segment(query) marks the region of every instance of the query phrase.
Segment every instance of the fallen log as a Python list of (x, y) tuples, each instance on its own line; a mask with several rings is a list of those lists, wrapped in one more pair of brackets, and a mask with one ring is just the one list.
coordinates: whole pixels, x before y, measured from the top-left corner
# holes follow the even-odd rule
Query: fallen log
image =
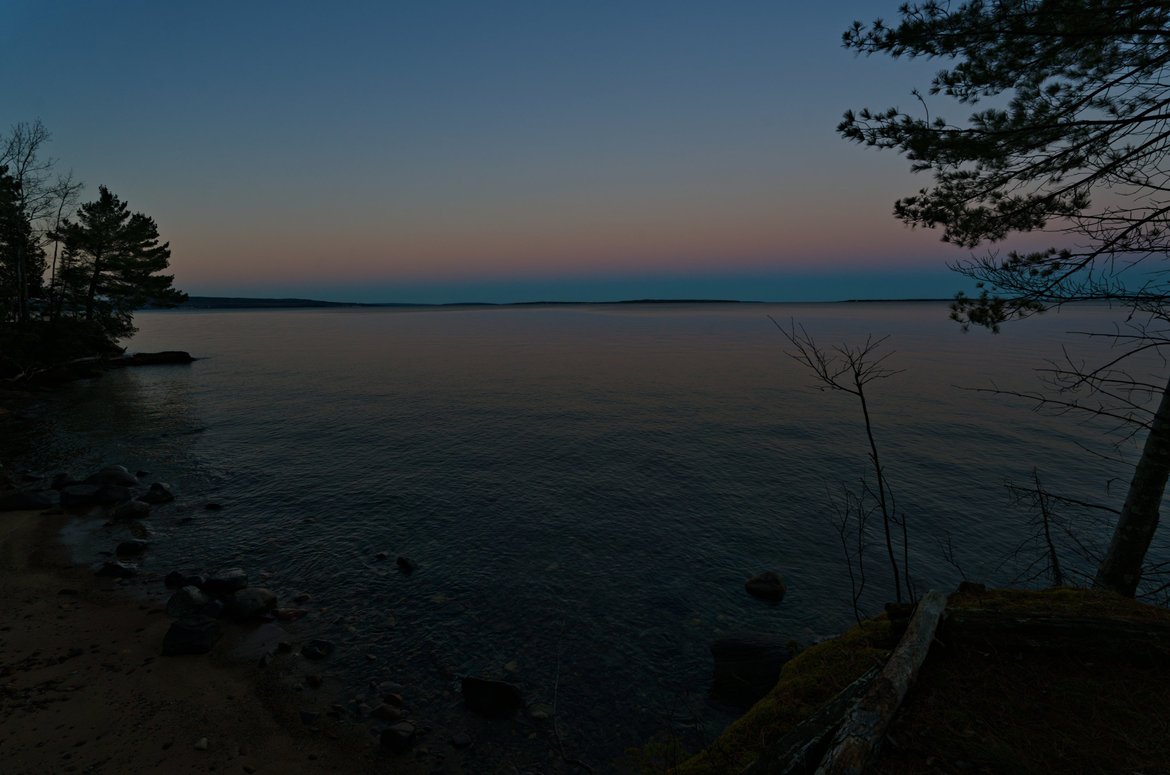
[(880, 667), (874, 666), (836, 695), (823, 707), (768, 747), (759, 757), (742, 771), (740, 775), (804, 775), (813, 771), (848, 712), (878, 674)]
[(846, 773), (860, 773), (873, 759), (895, 714), (923, 664), (948, 601), (942, 593), (930, 591), (920, 599), (905, 633), (880, 674), (872, 682), (865, 693), (855, 704), (835, 735), (827, 753), (816, 771), (817, 775), (842, 775)]

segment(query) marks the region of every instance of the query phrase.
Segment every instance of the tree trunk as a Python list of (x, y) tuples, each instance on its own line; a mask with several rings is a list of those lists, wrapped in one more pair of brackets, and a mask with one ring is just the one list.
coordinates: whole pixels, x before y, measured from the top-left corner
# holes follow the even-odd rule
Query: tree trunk
[(101, 259), (100, 252), (95, 253), (92, 274), (87, 295), (87, 299), (84, 319), (88, 321), (93, 319), (93, 312), (100, 278), (101, 268)]
[(1167, 383), (1130, 483), (1126, 499), (1107, 553), (1099, 567), (1093, 584), (1097, 588), (1111, 590), (1128, 597), (1134, 597), (1141, 575), (1143, 562), (1159, 521), (1159, 512), (1170, 471), (1170, 382)]

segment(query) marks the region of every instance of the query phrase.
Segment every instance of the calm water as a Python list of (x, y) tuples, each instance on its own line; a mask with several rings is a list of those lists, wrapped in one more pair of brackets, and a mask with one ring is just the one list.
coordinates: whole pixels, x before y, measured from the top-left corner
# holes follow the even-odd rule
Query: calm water
[[(151, 517), (157, 546), (145, 563), (155, 570), (240, 564), (286, 597), (310, 591), (315, 613), (301, 622), (302, 632), (335, 640), (341, 648), (328, 670), (342, 679), (342, 697), (365, 697), (370, 679), (402, 682), (416, 718), (439, 728), (463, 724), (454, 675), (483, 674), (516, 680), (533, 703), (555, 703), (565, 749), (605, 770), (614, 756), (666, 726), (711, 735), (729, 716), (704, 704), (712, 640), (732, 630), (768, 630), (805, 640), (837, 631), (851, 623), (848, 582), (830, 517), (829, 494), (861, 477), (867, 463), (858, 407), (847, 395), (816, 392), (811, 378), (784, 355), (784, 341), (766, 316), (798, 319), (824, 344), (888, 334), (900, 375), (872, 386), (870, 398), (879, 442), (915, 545), (913, 575), (919, 588), (951, 588), (960, 577), (938, 547), (948, 534), (969, 578), (1004, 583), (1021, 569), (1009, 556), (1026, 534), (1027, 514), (1011, 506), (1004, 481), (1027, 481), (1034, 466), (1054, 490), (1116, 504), (1127, 469), (1082, 451), (1114, 452), (1096, 428), (955, 386), (1035, 388), (1032, 369), (1066, 342), (1088, 358), (1106, 346), (1064, 332), (1106, 327), (1109, 311), (1089, 308), (1034, 320), (997, 336), (959, 333), (941, 303), (845, 305), (669, 305), (482, 309), (172, 312), (142, 313), (131, 350), (186, 349), (204, 358), (190, 367), (141, 368), (73, 385), (32, 411), (41, 431), (9, 440), (30, 463), (82, 473), (102, 463), (120, 463), (175, 485), (180, 500)], [(478, 727), (483, 756), (534, 767), (547, 760), (553, 737), (547, 723), (526, 721)], [(781, 570), (790, 586), (783, 604), (771, 607), (744, 594), (743, 580), (766, 567)], [(407, 578), (392, 567), (397, 554), (411, 556), (420, 569)], [(888, 597), (875, 560), (871, 611)], [(113, 537), (101, 531), (90, 545), (108, 548)], [(226, 504), (220, 513), (201, 510), (209, 499)], [(1090, 524), (1080, 526), (1087, 541), (1102, 538)]]

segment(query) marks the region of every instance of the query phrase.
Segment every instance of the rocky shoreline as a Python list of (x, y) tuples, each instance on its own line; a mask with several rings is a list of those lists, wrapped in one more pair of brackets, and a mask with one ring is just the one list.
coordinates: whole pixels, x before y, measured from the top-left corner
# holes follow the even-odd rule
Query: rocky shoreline
[[(435, 729), (411, 715), (408, 688), (391, 681), (370, 681), (368, 696), (344, 699), (335, 695), (327, 668), (335, 643), (302, 635), (293, 623), (310, 612), (311, 595), (302, 592), (292, 597), (292, 606), (282, 606), (275, 592), (253, 584), (245, 568), (151, 570), (147, 561), (152, 544), (151, 514), (169, 510), (177, 499), (168, 483), (145, 481), (146, 472), (132, 473), (122, 466), (107, 466), (79, 480), (61, 472), (50, 477), (15, 474), (0, 468), (0, 523), (38, 533), (35, 542), (6, 531), (2, 548), (6, 569), (16, 570), (3, 592), (10, 596), (23, 583), (22, 569), (41, 564), (38, 558), (53, 557), (41, 570), (60, 575), (61, 589), (41, 601), (29, 596), (28, 602), (43, 607), (58, 599), (69, 613), (76, 613), (78, 599), (100, 596), (102, 608), (150, 620), (127, 629), (116, 623), (107, 628), (122, 652), (133, 651), (142, 661), (120, 673), (151, 672), (164, 665), (196, 673), (226, 668), (251, 688), (242, 690), (265, 697), (268, 713), (293, 745), (306, 736), (329, 749), (330, 766), (284, 762), (278, 771), (457, 772), (474, 752), (474, 737), (465, 729)], [(486, 719), (507, 719), (526, 709), (520, 688), (506, 682), (468, 676), (461, 679), (462, 697), (468, 711)], [(0, 629), (4, 661), (5, 701), (22, 695), (16, 687), (33, 676), (36, 663), (9, 634), (22, 628), (19, 619), (39, 618), (44, 612), (7, 611)], [(61, 531), (70, 520), (85, 520), (92, 531), (105, 528), (109, 547), (96, 562), (76, 564), (61, 540)], [(25, 739), (30, 733), (19, 710), (39, 705), (16, 702), (0, 726), (0, 755), (7, 739)], [(31, 750), (21, 746), (33, 771), (50, 742), (39, 738)], [(89, 654), (82, 645), (69, 645), (56, 665)], [(207, 751), (213, 737), (203, 733), (189, 742), (192, 751)], [(193, 700), (167, 689), (158, 700), (181, 704)], [(406, 557), (397, 557), (398, 571), (411, 574), (416, 565)], [(82, 716), (101, 716), (105, 710), (80, 703)], [(340, 757), (357, 769), (336, 766)], [(216, 510), (223, 506), (208, 502), (202, 508)], [(323, 761), (316, 753), (305, 762)], [(110, 678), (102, 671), (92, 678)], [(43, 645), (31, 654), (45, 653)]]

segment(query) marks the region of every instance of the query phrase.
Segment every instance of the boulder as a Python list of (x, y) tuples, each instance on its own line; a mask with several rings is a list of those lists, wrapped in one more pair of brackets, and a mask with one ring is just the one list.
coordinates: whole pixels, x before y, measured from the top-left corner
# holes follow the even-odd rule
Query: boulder
[(213, 599), (197, 587), (188, 585), (180, 588), (171, 596), (166, 605), (166, 613), (173, 618), (181, 618), (205, 614), (206, 610)]
[(140, 500), (129, 500), (116, 505), (111, 513), (111, 518), (118, 520), (133, 519), (141, 519), (149, 516), (150, 512), (150, 505)]
[(39, 511), (55, 507), (54, 499), (48, 492), (40, 491), (29, 491), (20, 490), (0, 496), (0, 512), (34, 510)]
[(86, 478), (85, 483), (101, 486), (112, 485), (127, 487), (133, 487), (139, 484), (138, 479), (123, 466), (115, 465), (106, 467)]
[(508, 682), (469, 676), (462, 679), (461, 692), (467, 707), (473, 711), (489, 718), (505, 718), (515, 715), (525, 705), (522, 693), (519, 687)]
[(277, 595), (266, 588), (248, 587), (235, 591), (225, 597), (226, 612), (233, 620), (241, 622), (256, 619), (274, 612), (277, 605)]
[(759, 573), (749, 579), (745, 584), (745, 588), (748, 593), (758, 598), (774, 602), (781, 602), (786, 592), (786, 585), (783, 578), (775, 572), (768, 570)]
[(210, 594), (221, 597), (226, 596), (238, 590), (248, 587), (248, 576), (242, 568), (228, 568), (213, 574), (207, 578), (203, 585), (203, 589)]
[(415, 738), (415, 726), (410, 722), (402, 721), (391, 725), (380, 734), (380, 743), (382, 747), (396, 753), (406, 752), (413, 745)]
[(154, 482), (150, 486), (147, 492), (139, 497), (140, 501), (155, 505), (167, 503), (174, 501), (175, 497), (169, 485), (161, 482)]
[(209, 652), (221, 633), (219, 622), (209, 617), (195, 616), (173, 622), (164, 637), (162, 648), (162, 656), (169, 656), (191, 654), (203, 654)]
[(717, 700), (746, 708), (759, 700), (773, 687), (778, 679), (781, 669), (791, 656), (788, 640), (779, 635), (763, 633), (739, 633), (720, 638), (711, 645), (710, 650), (714, 660), (714, 672), (710, 696)]

